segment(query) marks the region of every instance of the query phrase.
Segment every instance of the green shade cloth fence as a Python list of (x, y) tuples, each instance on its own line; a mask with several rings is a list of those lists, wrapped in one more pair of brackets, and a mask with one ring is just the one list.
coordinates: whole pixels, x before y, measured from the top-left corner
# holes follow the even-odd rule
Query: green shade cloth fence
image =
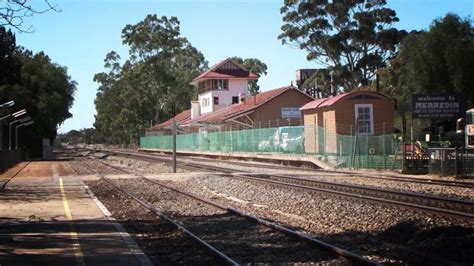
[[(199, 133), (181, 134), (177, 135), (177, 151), (240, 153), (280, 154), (313, 156), (334, 166), (340, 168), (395, 169), (400, 169), (402, 157), (398, 138), (393, 134), (373, 136), (361, 135), (357, 136), (332, 134), (326, 133), (323, 127), (308, 126), (290, 126), (227, 131), (203, 131)], [(155, 136), (145, 136), (140, 138), (140, 147), (146, 149), (172, 150), (172, 135), (157, 135)]]

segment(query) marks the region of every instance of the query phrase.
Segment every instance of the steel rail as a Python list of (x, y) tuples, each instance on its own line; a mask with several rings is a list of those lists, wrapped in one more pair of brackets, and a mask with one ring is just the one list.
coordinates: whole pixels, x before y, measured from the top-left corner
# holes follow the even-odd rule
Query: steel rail
[(368, 188), (360, 185), (350, 184), (336, 183), (305, 178), (284, 176), (285, 175), (271, 174), (272, 175), (262, 174), (263, 178), (267, 178), (288, 181), (294, 183), (309, 184), (314, 186), (335, 188), (337, 190), (356, 191), (362, 194), (376, 196), (376, 194), (387, 196), (392, 199), (397, 198), (409, 202), (414, 202), (421, 201), (432, 207), (455, 207), (460, 211), (474, 213), (474, 203), (473, 201), (449, 198), (406, 191), (400, 191), (389, 189), (384, 189), (373, 187)]
[[(376, 188), (371, 188), (357, 185), (353, 185), (291, 177), (274, 174), (262, 175), (265, 179), (278, 178), (288, 180), (303, 182), (309, 182), (320, 187), (297, 186), (294, 188), (301, 188), (338, 195), (387, 205), (398, 207), (402, 207), (406, 209), (416, 210), (452, 218), (470, 221), (474, 221), (474, 214), (461, 211), (465, 209), (472, 210), (474, 207), (474, 203), (470, 201), (459, 200), (407, 192), (403, 192)], [(188, 162), (180, 166), (191, 170), (202, 169), (209, 171), (226, 173), (233, 176), (237, 176), (234, 171), (222, 167), (205, 165), (192, 162)], [(143, 159), (155, 160), (157, 159), (163, 162), (167, 163), (171, 160), (159, 158), (152, 156), (140, 155)], [(252, 175), (250, 172), (240, 171), (246, 173), (237, 175), (244, 179), (246, 175)], [(439, 207), (452, 207), (457, 205), (457, 211)], [(281, 182), (277, 185), (291, 186), (295, 186), (288, 183)], [(427, 205), (418, 204), (413, 202), (432, 203)], [(380, 198), (380, 196), (385, 196), (385, 199)], [(359, 193), (350, 192), (355, 190)], [(264, 181), (270, 183), (268, 179)], [(131, 157), (136, 154), (130, 154)], [(261, 177), (259, 181), (263, 181)], [(399, 200), (404, 198), (404, 201)]]
[(260, 218), (254, 215), (248, 214), (238, 209), (226, 206), (221, 204), (199, 196), (193, 194), (189, 192), (172, 187), (155, 180), (150, 179), (141, 175), (136, 175), (151, 183), (164, 187), (168, 189), (182, 194), (195, 199), (213, 206), (233, 213), (250, 220), (291, 236), (307, 241), (318, 246), (319, 247), (334, 253), (345, 258), (362, 265), (380, 265), (363, 257), (355, 254), (349, 251), (335, 246), (317, 239), (305, 234), (298, 232)]
[[(327, 182), (334, 188), (320, 188), (312, 186), (305, 186), (292, 183), (270, 180), (271, 178), (277, 176), (273, 174), (262, 175), (268, 178), (261, 178), (255, 177), (248, 173), (237, 173), (216, 167), (207, 166), (208, 168), (201, 165), (196, 166), (196, 164), (188, 165), (183, 166), (190, 169), (202, 169), (204, 168), (210, 171), (219, 171), (226, 170), (226, 174), (231, 177), (238, 177), (263, 182), (275, 184), (282, 186), (291, 187), (312, 191), (323, 192), (327, 194), (334, 194), (360, 200), (364, 200), (376, 203), (381, 203), (387, 205), (425, 212), (467, 221), (474, 222), (474, 214), (460, 211), (455, 211), (436, 207), (401, 201), (381, 198), (370, 194), (366, 195), (334, 189), (336, 187), (355, 188), (366, 191), (371, 191), (372, 188)], [(431, 198), (436, 199), (439, 201), (446, 201), (446, 205), (455, 204), (454, 202), (459, 202), (470, 209), (474, 208), (474, 203), (467, 201), (438, 197), (401, 192), (389, 190), (375, 189), (375, 191), (381, 195), (388, 193), (393, 195), (408, 196), (417, 197), (425, 202), (431, 200)], [(294, 177), (278, 176), (278, 177), (288, 179), (286, 180), (294, 179)], [(308, 180), (315, 183), (324, 183), (324, 181)]]
[[(334, 253), (345, 258), (357, 263), (357, 265), (380, 265), (361, 256), (355, 254), (349, 251), (335, 246), (312, 237), (306, 234), (300, 233), (260, 218), (256, 216), (249, 214), (234, 208), (228, 207), (218, 203), (198, 196), (191, 193), (168, 186), (162, 183), (148, 178), (142, 175), (133, 173), (122, 169), (120, 170), (129, 174), (134, 175), (143, 179), (147, 181), (161, 186), (174, 191), (178, 192), (187, 196), (206, 203), (221, 209), (231, 212), (248, 219), (271, 228), (275, 230), (286, 234), (309, 242), (318, 246), (319, 247)], [(104, 162), (100, 162), (110, 167), (116, 169), (120, 169), (116, 167)]]
[[(349, 171), (337, 170), (314, 169), (310, 169), (298, 167), (286, 166), (284, 167), (276, 165), (268, 165), (245, 162), (234, 161), (230, 162), (227, 160), (203, 158), (201, 157), (198, 159), (210, 162), (215, 162), (217, 161), (237, 165), (259, 168), (264, 168), (268, 169), (270, 167), (277, 170), (294, 170), (313, 173), (345, 174), (350, 175), (356, 175), (362, 177), (383, 180), (396, 181), (400, 182), (424, 184), (428, 185), (449, 186), (467, 188), (474, 188), (474, 182), (469, 182), (453, 180), (445, 180), (433, 178), (422, 178), (388, 175), (375, 176), (368, 174)], [(151, 154), (142, 154), (139, 152), (123, 151), (101, 150), (97, 150), (95, 151), (110, 152), (122, 155), (139, 157), (144, 158), (169, 160), (167, 154), (163, 156), (155, 153)]]
[(276, 185), (295, 188), (313, 192), (321, 192), (334, 195), (334, 194), (359, 200), (363, 200), (372, 202), (387, 205), (398, 207), (402, 207), (413, 210), (417, 210), (454, 218), (471, 222), (474, 222), (474, 214), (444, 209), (428, 206), (393, 200), (364, 195), (356, 194), (348, 192), (344, 192), (335, 190), (312, 187), (295, 184), (291, 184), (284, 182), (258, 178), (242, 175), (237, 174), (233, 176), (235, 176), (260, 182), (270, 183)]
[(156, 207), (150, 203), (140, 198), (134, 194), (122, 188), (111, 180), (101, 175), (101, 179), (102, 179), (111, 185), (118, 190), (127, 195), (135, 200), (144, 207), (151, 211), (174, 226), (179, 230), (180, 230), (203, 246), (210, 251), (220, 259), (227, 263), (231, 265), (238, 265), (240, 264), (213, 246), (197, 236), (178, 222), (169, 217), (163, 213)]
[[(106, 165), (111, 167), (112, 168), (119, 170), (125, 173), (129, 173), (129, 174), (131, 173), (125, 170), (109, 164), (103, 162), (99, 160), (102, 163)], [(435, 256), (435, 261), (440, 262), (438, 261), (443, 261), (442, 258), (436, 258)], [(411, 250), (406, 250), (407, 252), (411, 252)], [(398, 206), (398, 203), (395, 204)], [(259, 180), (257, 181), (261, 181), (263, 180)], [(192, 167), (188, 167), (191, 168), (192, 170)], [(285, 186), (287, 185), (285, 184), (284, 184)], [(420, 254), (415, 254), (418, 255)], [(373, 261), (372, 263), (374, 263)], [(447, 261), (446, 263), (448, 263)], [(332, 192), (331, 193), (332, 195)]]

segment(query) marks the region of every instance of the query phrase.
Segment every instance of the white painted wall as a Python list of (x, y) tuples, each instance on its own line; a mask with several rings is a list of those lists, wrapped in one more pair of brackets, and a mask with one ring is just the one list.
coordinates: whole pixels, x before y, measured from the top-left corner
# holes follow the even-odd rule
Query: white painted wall
[[(232, 97), (238, 97), (240, 93), (244, 96), (248, 95), (247, 94), (247, 79), (229, 79), (229, 90), (225, 91), (210, 91), (203, 93), (198, 96), (198, 100), (201, 108), (201, 114), (212, 112), (220, 109), (232, 104)], [(203, 107), (203, 99), (208, 98), (211, 104), (207, 107)], [(219, 105), (214, 106), (214, 102), (213, 97), (219, 97)]]
[[(198, 95), (198, 99), (200, 106), (201, 115), (207, 113), (212, 112), (213, 110), (213, 100), (212, 91), (209, 91), (202, 94)], [(209, 103), (209, 105), (207, 106), (203, 106), (203, 103), (204, 99), (208, 99)]]

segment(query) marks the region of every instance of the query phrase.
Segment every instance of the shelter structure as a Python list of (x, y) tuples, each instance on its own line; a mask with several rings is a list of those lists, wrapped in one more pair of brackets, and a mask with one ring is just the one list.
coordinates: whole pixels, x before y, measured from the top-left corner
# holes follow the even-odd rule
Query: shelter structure
[(396, 104), (394, 100), (380, 93), (369, 91), (355, 91), (357, 92), (344, 93), (328, 98), (317, 99), (306, 104), (299, 110), (303, 111), (305, 130), (305, 135), (304, 144), (306, 153), (324, 154), (329, 153), (336, 154), (340, 150), (338, 136), (373, 136), (391, 133), (394, 131), (393, 119)]

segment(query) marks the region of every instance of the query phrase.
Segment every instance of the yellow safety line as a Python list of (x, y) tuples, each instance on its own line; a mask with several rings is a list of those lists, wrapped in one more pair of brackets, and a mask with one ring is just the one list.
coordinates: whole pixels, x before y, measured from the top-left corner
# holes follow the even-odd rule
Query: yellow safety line
[(67, 219), (70, 223), (70, 231), (71, 238), (73, 242), (73, 249), (76, 261), (76, 264), (80, 266), (84, 266), (85, 264), (84, 258), (83, 255), (78, 238), (78, 235), (75, 229), (73, 222), (71, 211), (69, 205), (64, 188), (63, 182), (63, 178), (59, 178), (60, 188), (63, 203), (65, 214)]

